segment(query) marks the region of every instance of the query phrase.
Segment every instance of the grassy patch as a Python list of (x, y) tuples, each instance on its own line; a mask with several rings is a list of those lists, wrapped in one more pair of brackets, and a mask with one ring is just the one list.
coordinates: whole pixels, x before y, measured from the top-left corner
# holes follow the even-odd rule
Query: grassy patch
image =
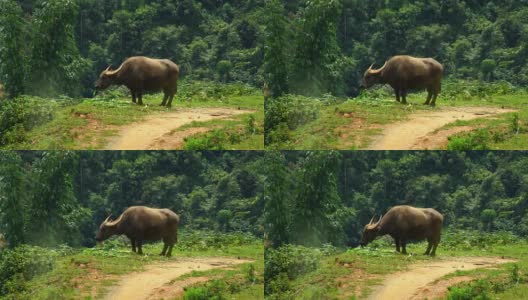
[[(117, 282), (122, 275), (143, 270), (148, 264), (166, 262), (188, 257), (227, 257), (246, 258), (256, 261), (249, 264), (238, 265), (232, 268), (211, 270), (202, 274), (195, 272), (189, 276), (211, 275), (216, 280), (222, 281), (230, 293), (234, 295), (239, 294), (244, 295), (244, 286), (253, 291), (250, 295), (263, 294), (263, 252), (262, 241), (246, 234), (226, 234), (183, 231), (180, 236), (180, 241), (173, 251), (173, 257), (169, 258), (158, 256), (163, 247), (162, 243), (147, 244), (143, 246), (144, 256), (132, 253), (129, 247), (123, 243), (127, 240), (119, 237), (108, 241), (102, 245), (92, 248), (70, 249), (58, 251), (53, 249), (44, 249), (52, 261), (52, 266), (49, 271), (40, 273), (33, 278), (26, 280), (20, 278), (16, 281), (19, 288), (3, 295), (3, 299), (99, 299), (106, 294), (111, 286)], [(242, 297), (236, 299), (254, 299), (250, 297)]]
[[(528, 149), (528, 92), (503, 82), (493, 83), (486, 83), (446, 80), (441, 94), (437, 102), (438, 108), (433, 108), (422, 105), (427, 96), (425, 92), (412, 93), (408, 97), (408, 105), (403, 105), (396, 102), (391, 90), (384, 87), (366, 91), (354, 99), (335, 99), (292, 96), (296, 100), (286, 109), (266, 110), (266, 114), (274, 114), (265, 118), (273, 120), (289, 117), (289, 111), (294, 112), (304, 107), (318, 106), (316, 118), (308, 119), (304, 118), (293, 127), (284, 120), (285, 125), (276, 120), (275, 125), (267, 130), (266, 144), (271, 149), (334, 149), (345, 150), (366, 148), (387, 124), (406, 120), (411, 113), (433, 111), (453, 107), (497, 107), (514, 109), (518, 112), (498, 115), (492, 118), (481, 118), (468, 121), (457, 121), (447, 125), (439, 130), (460, 126), (474, 126), (490, 133), (489, 137), (484, 137), (485, 143), (481, 144), (483, 138), (481, 133), (477, 132), (462, 133), (456, 136), (449, 147), (459, 149)], [(512, 122), (516, 114), (518, 130), (512, 131)]]
[[(164, 114), (181, 110), (197, 108), (228, 108), (253, 110), (257, 112), (250, 114), (256, 120), (263, 120), (263, 101), (259, 90), (242, 84), (223, 84), (199, 82), (185, 82), (181, 84), (179, 92), (174, 100), (172, 110), (159, 106), (163, 97), (161, 93), (145, 95), (143, 101), (145, 105), (141, 106), (133, 104), (123, 88), (111, 90), (91, 99), (69, 99), (61, 101), (54, 99), (39, 99), (40, 106), (48, 107), (50, 112), (45, 114), (46, 120), (35, 125), (22, 127), (10, 124), (11, 137), (2, 147), (6, 149), (100, 149), (105, 146), (109, 137), (116, 134), (119, 127), (146, 119), (151, 116)], [(258, 143), (262, 136), (243, 136), (251, 141), (231, 144), (232, 148), (245, 147), (252, 149), (261, 149), (263, 142)], [(232, 119), (234, 124), (225, 129), (226, 132), (232, 130), (231, 127), (244, 126), (245, 118), (239, 117)], [(200, 126), (209, 126), (213, 127), (226, 125), (220, 121), (201, 124)], [(20, 100), (26, 104), (25, 110), (32, 111), (32, 102)], [(263, 129), (263, 121), (255, 123), (261, 132)]]
[[(266, 259), (266, 299), (321, 299), (316, 295), (324, 295), (323, 299), (347, 299), (364, 298), (372, 292), (375, 286), (381, 283), (388, 274), (406, 270), (412, 265), (430, 261), (439, 261), (457, 257), (502, 257), (516, 259), (518, 262), (499, 265), (495, 268), (489, 268), (467, 271), (458, 271), (445, 276), (444, 278), (463, 275), (473, 277), (474, 281), (457, 285), (453, 288), (475, 284), (477, 280), (484, 278), (486, 292), (494, 299), (509, 299), (513, 295), (525, 295), (528, 291), (528, 260), (525, 254), (528, 250), (528, 241), (508, 234), (490, 234), (475, 232), (448, 232), (444, 234), (435, 258), (422, 255), (428, 245), (424, 242), (410, 244), (406, 247), (410, 255), (397, 254), (389, 238), (379, 239), (365, 248), (337, 249), (330, 251), (326, 248), (306, 248), (292, 245), (286, 246), (298, 250), (288, 250), (287, 259), (275, 254), (268, 256), (269, 252), (279, 251), (284, 253), (284, 249), (274, 250), (266, 250), (266, 255), (272, 259)], [(303, 262), (309, 261), (311, 268), (297, 266), (308, 266)], [(451, 298), (455, 299), (473, 299), (471, 298)]]

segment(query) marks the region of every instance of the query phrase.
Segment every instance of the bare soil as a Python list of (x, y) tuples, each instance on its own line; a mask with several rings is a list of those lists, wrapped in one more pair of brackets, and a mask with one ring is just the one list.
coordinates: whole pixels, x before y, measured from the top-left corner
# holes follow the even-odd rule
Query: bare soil
[[(183, 138), (196, 134), (196, 130), (189, 130), (183, 131), (177, 134), (177, 129), (192, 122), (202, 122), (219, 119), (228, 119), (233, 116), (247, 113), (251, 113), (254, 111), (229, 108), (195, 108), (197, 109), (180, 110), (169, 113), (159, 114), (152, 116), (141, 122), (130, 124), (122, 127), (106, 147), (107, 150), (172, 150), (183, 144)], [(203, 129), (198, 132), (205, 132)]]
[[(447, 144), (447, 138), (449, 133), (457, 134), (456, 130), (451, 132), (445, 132), (439, 135), (432, 135), (436, 130), (450, 123), (460, 120), (470, 120), (480, 118), (485, 118), (504, 113), (514, 112), (516, 110), (491, 107), (447, 107), (431, 112), (421, 112), (411, 115), (408, 120), (388, 125), (384, 128), (382, 133), (369, 145), (368, 150), (387, 150), (438, 149)], [(434, 138), (428, 138), (431, 134)]]
[[(446, 281), (442, 281), (434, 282), (442, 277), (458, 270), (471, 270), (481, 268), (487, 268), (506, 263), (514, 262), (514, 260), (500, 258), (482, 257), (462, 257), (435, 261), (418, 264), (410, 267), (408, 271), (394, 273), (386, 278), (382, 285), (375, 289), (373, 293), (367, 298), (374, 300), (392, 300), (396, 299), (407, 300), (424, 299), (425, 296), (431, 299), (442, 297), (446, 292), (451, 283), (456, 285), (457, 281), (453, 278)], [(441, 284), (437, 288), (436, 284)]]
[(209, 258), (184, 258), (169, 262), (148, 266), (145, 271), (125, 275), (110, 291), (104, 299), (111, 300), (119, 300), (124, 299), (128, 300), (159, 299), (171, 299), (183, 293), (183, 288), (196, 283), (210, 280), (206, 277), (192, 277), (181, 281), (175, 280), (178, 278), (193, 271), (204, 271), (219, 268), (227, 268), (239, 264), (252, 262), (251, 260), (217, 257)]

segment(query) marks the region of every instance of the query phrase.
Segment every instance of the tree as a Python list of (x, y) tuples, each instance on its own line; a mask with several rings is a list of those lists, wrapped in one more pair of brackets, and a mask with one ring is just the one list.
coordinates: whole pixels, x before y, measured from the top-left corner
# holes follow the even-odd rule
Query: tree
[(266, 5), (267, 14), (264, 22), (266, 25), (264, 32), (264, 77), (269, 89), (271, 97), (279, 97), (289, 92), (289, 80), (288, 76), (289, 68), (289, 58), (288, 54), (289, 44), (288, 40), (290, 36), (288, 30), (288, 24), (285, 15), (284, 8), (279, 0), (267, 0)]
[(26, 51), (27, 47), (26, 43), (27, 39), (25, 32), (25, 25), (22, 10), (16, 1), (8, 0), (2, 0), (0, 3), (0, 83), (3, 84), (8, 96), (13, 98), (23, 93), (25, 86), (25, 76), (27, 65), (27, 55)]
[(41, 95), (55, 95), (58, 93), (66, 93), (70, 95), (79, 95), (81, 88), (79, 83), (81, 79), (90, 68), (90, 63), (81, 57), (77, 47), (74, 35), (74, 23), (75, 25), (78, 10), (76, 1), (72, 0), (50, 0), (41, 3), (38, 8), (34, 13), (31, 25), (35, 30), (32, 36), (31, 47), (31, 57), (30, 62), (31, 68), (30, 79), (28, 82), (28, 89), (32, 94)]
[(346, 60), (340, 50), (337, 38), (337, 27), (342, 8), (342, 4), (340, 0), (315, 0), (311, 1), (306, 1), (305, 6), (301, 11), (301, 16), (295, 25), (299, 29), (295, 37), (295, 45), (293, 61), (293, 68), (291, 84), (294, 91), (301, 94), (308, 95), (320, 95), (330, 92), (336, 94), (342, 94), (343, 90), (342, 86), (344, 71), (347, 66)]
[(276, 248), (291, 241), (290, 237), (291, 209), (289, 202), (291, 198), (290, 191), (290, 184), (288, 171), (286, 167), (286, 161), (283, 155), (279, 152), (266, 152), (264, 159), (266, 179), (264, 185), (265, 194), (264, 197), (265, 204), (264, 215), (264, 223), (267, 240), (271, 246)]
[(19, 155), (13, 151), (3, 151), (0, 155), (0, 232), (4, 234), (9, 246), (13, 248), (26, 241), (25, 230), (27, 217), (26, 213), (27, 187), (25, 180), (28, 174), (22, 167), (22, 161)]
[(350, 215), (350, 211), (344, 207), (337, 189), (337, 178), (338, 166), (340, 162), (340, 153), (333, 151), (327, 152), (308, 152), (301, 162), (298, 172), (296, 175), (299, 179), (294, 200), (292, 230), (295, 234), (291, 237), (296, 243), (304, 245), (317, 246), (327, 243), (337, 244), (338, 245), (343, 243), (345, 238), (343, 226)]
[(486, 209), (482, 211), (480, 217), (483, 224), (487, 231), (491, 231), (493, 224), (494, 221), (497, 216), (497, 214), (495, 210), (491, 209)]
[(28, 240), (37, 245), (45, 245), (49, 246), (64, 243), (71, 245), (78, 245), (81, 241), (80, 228), (90, 219), (91, 215), (90, 211), (80, 206), (75, 198), (73, 186), (73, 173), (76, 169), (78, 158), (74, 152), (64, 151), (56, 152), (41, 152), (41, 158), (34, 164), (34, 168), (29, 176), (34, 179), (32, 186), (32, 195), (27, 208), (28, 215), (31, 216), (31, 222), (28, 223)]

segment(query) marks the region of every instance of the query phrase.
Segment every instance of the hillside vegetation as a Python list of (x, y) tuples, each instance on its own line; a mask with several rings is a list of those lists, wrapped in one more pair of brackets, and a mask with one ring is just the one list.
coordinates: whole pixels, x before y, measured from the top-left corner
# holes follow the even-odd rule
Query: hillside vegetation
[[(266, 152), (268, 179), (265, 183), (265, 221), (268, 240), (266, 242), (266, 295), (278, 299), (291, 296), (301, 299), (326, 295), (331, 299), (347, 288), (351, 289), (351, 295), (365, 295), (366, 291), (355, 291), (354, 286), (362, 290), (382, 281), (383, 275), (404, 269), (409, 264), (431, 259), (416, 255), (425, 252), (426, 246), (423, 242), (412, 247), (410, 258), (396, 253), (391, 238), (381, 239), (362, 250), (357, 249), (364, 226), (375, 216), (383, 215), (392, 206), (405, 204), (420, 207), (434, 208), (444, 215), (444, 230), (437, 254), (439, 260), (460, 256), (505, 256), (519, 260), (517, 275), (526, 273), (525, 257), (528, 203), (527, 159), (525, 152), (505, 152), (473, 151), (465, 152), (353, 151), (347, 152), (324, 151), (302, 151), (298, 152)], [(522, 276), (506, 283), (502, 290), (493, 290), (495, 285), (485, 285), (486, 291), (492, 293), (513, 293), (510, 289), (527, 290), (527, 279)], [(338, 276), (361, 276), (359, 283), (342, 286), (337, 284)], [(509, 268), (505, 265), (501, 272), (508, 273)], [(335, 263), (344, 260), (343, 264)]]
[[(247, 288), (253, 291), (240, 299), (252, 299), (250, 294), (262, 294), (263, 264), (262, 244), (263, 174), (259, 172), (261, 162), (258, 152), (158, 152), (136, 151), (80, 152), (59, 151), (43, 152), (25, 152), (5, 151), (0, 157), (0, 230), (8, 247), (0, 249), (0, 297), (10, 299), (46, 299), (60, 297), (67, 299), (87, 294), (93, 297), (105, 292), (110, 284), (115, 284), (122, 275), (145, 268), (148, 264), (192, 257), (236, 257), (248, 259), (253, 262), (240, 265), (233, 270), (213, 270), (210, 279), (221, 280), (222, 289), (216, 289), (216, 294), (236, 294)], [(111, 214), (115, 220), (127, 207), (136, 205), (168, 208), (180, 215), (180, 237), (172, 259), (157, 258), (163, 244), (157, 243), (144, 247), (145, 256), (132, 254), (127, 238), (114, 238), (96, 247), (95, 236), (101, 222)]]
[[(433, 57), (444, 65), (445, 73), (443, 89), (437, 102), (440, 107), (448, 105), (466, 105), (487, 106), (489, 100), (501, 106), (521, 108), (516, 120), (521, 126), (527, 122), (525, 109), (526, 97), (516, 98), (516, 92), (510, 93), (500, 87), (508, 86), (510, 92), (526, 85), (528, 78), (526, 71), (528, 62), (527, 30), (528, 11), (523, 3), (518, 1), (408, 1), (362, 1), (348, 0), (282, 1), (268, 1), (265, 33), (264, 76), (269, 86), (270, 96), (266, 101), (266, 145), (278, 149), (353, 149), (365, 147), (374, 134), (379, 133), (380, 126), (404, 119), (412, 111), (426, 108), (400, 106), (395, 103), (389, 104), (379, 100), (394, 99), (393, 92), (382, 92), (361, 90), (360, 84), (366, 69), (373, 64), (378, 69), (393, 55), (404, 54), (420, 57)], [(472, 132), (462, 141), (449, 148), (466, 149), (524, 149), (528, 146), (520, 141), (525, 137), (517, 138), (502, 135), (479, 144), (481, 134)], [(421, 94), (411, 96), (411, 104), (423, 103), (427, 95)], [(501, 127), (512, 122), (509, 116), (488, 127)], [(350, 120), (345, 120), (333, 112), (353, 112)], [(475, 101), (460, 101), (469, 98)]]

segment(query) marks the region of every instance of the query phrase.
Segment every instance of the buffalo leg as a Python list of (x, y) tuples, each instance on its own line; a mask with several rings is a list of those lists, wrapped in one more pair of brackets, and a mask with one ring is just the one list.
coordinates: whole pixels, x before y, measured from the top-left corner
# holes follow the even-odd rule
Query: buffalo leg
[(398, 252), (400, 252), (400, 240), (399, 238), (395, 238), (396, 250)]
[(138, 92), (137, 93), (138, 101), (138, 105), (143, 105), (142, 96), (142, 92), (140, 91)]
[(142, 249), (142, 240), (137, 240), (137, 245), (138, 251), (137, 253), (141, 255), (143, 254)]
[(172, 251), (174, 244), (175, 243), (171, 243), (168, 248), (167, 257), (171, 257), (172, 255)]
[(423, 254), (425, 255), (429, 255), (432, 247), (433, 245), (433, 241), (432, 239), (428, 239), (428, 246), (425, 253)]
[(404, 91), (403, 88), (400, 93), (402, 98), (402, 102), (400, 103), (404, 104), (407, 104), (406, 98), (407, 94), (405, 89)]
[(174, 98), (174, 94), (171, 94), (169, 97), (169, 99), (167, 105), (168, 108), (171, 108), (173, 99)]
[(164, 95), (162, 103), (161, 102), (160, 106), (165, 106), (168, 98), (170, 96), (166, 93), (164, 93)]
[(401, 241), (402, 253), (403, 254), (407, 255), (405, 254), (407, 254), (406, 247), (406, 241), (402, 239)]
[(165, 256), (168, 246), (167, 242), (165, 240), (164, 243), (163, 249), (160, 255), (161, 256)]
[(438, 239), (437, 239), (433, 241), (433, 245), (432, 250), (430, 254), (431, 256), (435, 256), (436, 254), (436, 250), (440, 240)]
[(400, 102), (400, 91), (399, 89), (395, 89), (396, 99), (397, 102)]
[(136, 103), (136, 92), (135, 91), (131, 91), (132, 97), (133, 104), (134, 103)]
[(431, 104), (431, 106), (435, 107), (434, 106), (436, 105), (436, 101), (438, 94), (436, 93), (434, 93), (433, 98)]
[(131, 239), (132, 252), (133, 251), (135, 254), (136, 250), (136, 241), (133, 239)]
[(433, 95), (433, 94), (432, 90), (428, 90), (428, 94), (426, 102), (425, 101), (424, 105), (429, 105), (432, 97)]

